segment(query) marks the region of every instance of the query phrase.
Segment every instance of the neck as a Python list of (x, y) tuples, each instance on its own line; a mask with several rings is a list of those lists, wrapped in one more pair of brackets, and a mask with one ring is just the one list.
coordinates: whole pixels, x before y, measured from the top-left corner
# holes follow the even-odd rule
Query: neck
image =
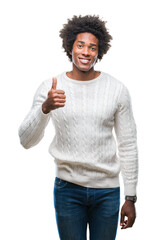
[(86, 80), (91, 80), (99, 76), (100, 74), (100, 72), (95, 71), (94, 68), (92, 68), (88, 71), (81, 71), (73, 65), (73, 70), (71, 72), (67, 72), (67, 76), (75, 80), (80, 80), (84, 81), (84, 80), (88, 81)]

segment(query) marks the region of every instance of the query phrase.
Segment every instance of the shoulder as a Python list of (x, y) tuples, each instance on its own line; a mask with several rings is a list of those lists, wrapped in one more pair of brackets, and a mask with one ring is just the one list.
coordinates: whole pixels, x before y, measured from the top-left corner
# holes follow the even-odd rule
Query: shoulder
[(105, 79), (107, 79), (112, 89), (115, 89), (117, 94), (117, 99), (118, 103), (130, 102), (130, 94), (128, 89), (126, 85), (121, 81), (109, 74), (104, 72), (102, 72), (104, 80)]
[(113, 76), (105, 72), (102, 72), (103, 78), (108, 80), (111, 84), (114, 84), (118, 86), (125, 87), (124, 83), (120, 81), (120, 80)]
[(116, 91), (119, 96), (125, 92), (126, 95), (128, 93), (129, 94), (128, 88), (126, 86), (123, 82), (111, 75), (105, 72), (102, 72), (103, 79), (107, 81), (109, 84), (111, 88), (112, 89), (116, 90)]

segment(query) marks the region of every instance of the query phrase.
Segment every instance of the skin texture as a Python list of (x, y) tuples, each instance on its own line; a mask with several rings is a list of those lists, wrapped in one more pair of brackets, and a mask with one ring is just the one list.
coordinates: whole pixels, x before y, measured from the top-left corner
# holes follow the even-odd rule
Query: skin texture
[(57, 79), (54, 77), (52, 80), (52, 86), (49, 92), (48, 91), (48, 96), (46, 100), (42, 105), (42, 110), (44, 114), (46, 114), (50, 112), (52, 110), (56, 109), (60, 107), (64, 107), (65, 105), (66, 98), (65, 93), (63, 90), (59, 90), (55, 89), (57, 88)]
[(96, 62), (98, 54), (98, 40), (93, 34), (89, 33), (81, 33), (79, 34), (78, 34), (73, 46), (72, 52), (69, 53), (72, 55), (72, 61), (73, 67), (72, 71), (67, 73), (67, 76), (73, 79), (78, 80), (90, 80), (96, 78), (101, 73), (94, 71), (94, 66)]
[[(94, 70), (94, 66), (96, 62), (98, 53), (98, 40), (93, 34), (89, 33), (81, 33), (79, 34), (78, 34), (76, 39), (73, 45), (73, 49), (70, 53), (72, 56), (72, 71), (66, 73), (68, 77), (73, 79), (76, 80), (84, 81), (91, 80), (99, 76), (100, 74), (101, 73)], [(54, 77), (52, 80), (52, 86), (48, 93), (48, 96), (45, 102), (43, 103), (42, 108), (43, 113), (47, 114), (48, 113), (52, 110), (65, 106), (66, 98), (65, 92), (62, 90), (57, 90), (57, 79)], [(126, 229), (132, 227), (135, 221), (136, 215), (135, 207), (134, 203), (128, 200), (126, 200), (121, 209), (121, 217), (120, 221), (121, 229)]]
[(136, 216), (136, 212), (134, 203), (128, 200), (127, 199), (122, 207), (121, 212), (121, 217), (120, 221), (121, 229), (124, 229), (132, 227), (135, 221)]

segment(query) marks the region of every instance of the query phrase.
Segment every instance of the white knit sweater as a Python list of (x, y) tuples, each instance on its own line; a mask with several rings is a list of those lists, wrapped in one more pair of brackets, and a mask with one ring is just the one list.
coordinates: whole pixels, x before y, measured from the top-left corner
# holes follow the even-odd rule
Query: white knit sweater
[[(44, 114), (41, 107), (43, 102), (46, 100), (48, 92), (51, 88), (52, 84), (52, 79), (47, 80), (42, 83), (35, 94), (32, 108), (22, 123), (19, 129), (19, 134), (21, 143), (25, 148), (29, 148), (37, 144), (43, 138), (45, 128), (51, 118), (55, 128), (55, 135), (49, 149), (50, 154), (53, 156), (57, 167), (56, 176), (64, 180), (87, 187), (98, 188), (110, 188), (119, 186), (119, 173), (121, 170), (124, 182), (124, 194), (132, 196), (136, 194), (136, 189), (138, 173), (138, 158), (136, 138), (136, 126), (134, 121), (129, 93), (125, 85), (108, 74), (102, 72), (96, 79), (85, 81), (74, 80), (68, 77), (65, 72), (57, 76), (57, 89), (64, 90), (66, 97), (65, 106), (54, 110), (48, 114)], [(117, 144), (114, 138), (113, 129), (115, 129)]]

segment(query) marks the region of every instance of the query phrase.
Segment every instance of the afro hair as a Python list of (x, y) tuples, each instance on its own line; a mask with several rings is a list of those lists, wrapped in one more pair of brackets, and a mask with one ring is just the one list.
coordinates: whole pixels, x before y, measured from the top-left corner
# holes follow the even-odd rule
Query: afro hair
[(70, 61), (72, 61), (72, 57), (70, 53), (72, 51), (73, 45), (76, 39), (78, 33), (88, 32), (91, 33), (96, 36), (96, 37), (99, 41), (98, 50), (98, 59), (101, 60), (104, 54), (106, 54), (110, 47), (111, 47), (110, 42), (112, 40), (112, 36), (109, 33), (105, 25), (107, 21), (104, 21), (100, 20), (99, 16), (92, 15), (87, 15), (82, 17), (81, 15), (77, 16), (74, 15), (72, 19), (68, 19), (68, 20), (67, 24), (64, 24), (62, 29), (60, 31), (60, 35), (59, 35), (62, 39), (62, 46), (68, 57)]

